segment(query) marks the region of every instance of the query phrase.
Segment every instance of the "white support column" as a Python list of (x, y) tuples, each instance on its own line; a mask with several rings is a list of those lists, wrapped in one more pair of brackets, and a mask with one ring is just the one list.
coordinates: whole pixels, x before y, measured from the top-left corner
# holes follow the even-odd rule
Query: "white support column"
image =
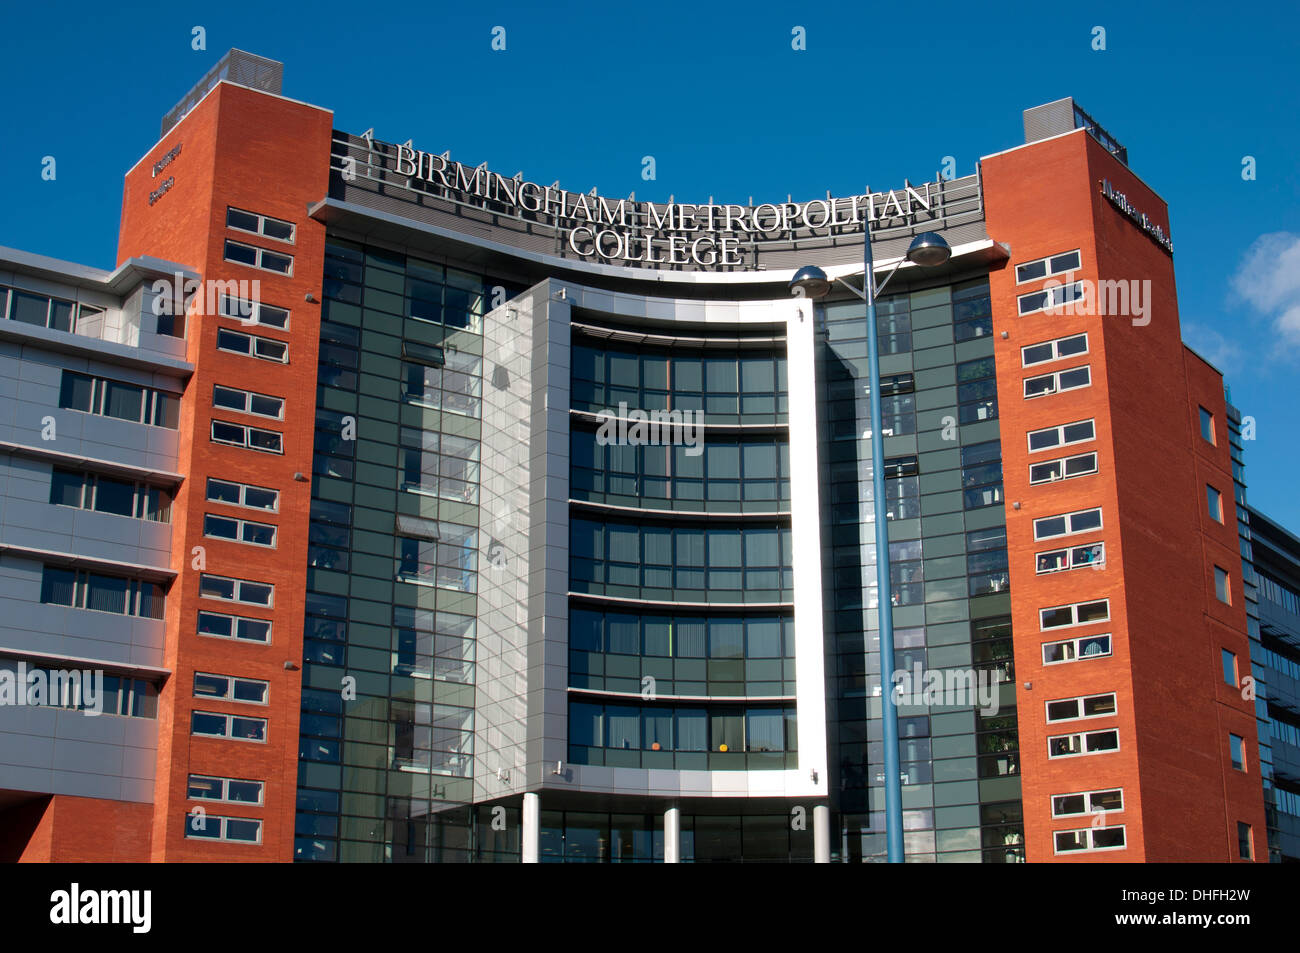
[(829, 863), (831, 858), (830, 843), (830, 815), (828, 805), (814, 805), (813, 815), (814, 833), (814, 863)]
[(664, 818), (664, 863), (680, 863), (680, 808), (674, 804), (665, 811)]
[(540, 796), (536, 793), (528, 792), (523, 795), (521, 834), (521, 863), (539, 863), (540, 823)]

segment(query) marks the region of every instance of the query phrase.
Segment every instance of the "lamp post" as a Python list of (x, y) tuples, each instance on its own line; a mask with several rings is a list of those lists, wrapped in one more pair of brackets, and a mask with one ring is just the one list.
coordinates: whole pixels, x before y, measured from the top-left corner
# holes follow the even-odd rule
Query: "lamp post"
[[(887, 858), (890, 863), (904, 863), (901, 809), (901, 784), (897, 706), (890, 688), (889, 668), (894, 664), (894, 648), (888, 530), (885, 506), (885, 484), (876, 299), (902, 263), (902, 258), (879, 285), (875, 282), (869, 223), (864, 227), (864, 271), (862, 291), (844, 284), (865, 300), (868, 344), (874, 527), (876, 550), (877, 600), (884, 746)], [(945, 264), (951, 256), (951, 248), (939, 233), (928, 232), (917, 235), (907, 249), (906, 260), (921, 267), (931, 267)], [(815, 266), (805, 266), (797, 271), (790, 283), (791, 294), (820, 299), (830, 291), (832, 284), (823, 270)]]

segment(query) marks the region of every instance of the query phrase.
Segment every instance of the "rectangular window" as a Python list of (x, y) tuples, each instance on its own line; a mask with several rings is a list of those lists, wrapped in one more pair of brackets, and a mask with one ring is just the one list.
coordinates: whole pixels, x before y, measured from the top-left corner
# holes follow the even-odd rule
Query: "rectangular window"
[(1029, 399), (1089, 387), (1091, 383), (1090, 364), (1024, 379), (1023, 384), (1024, 399)]
[(1109, 620), (1109, 599), (1100, 600), (1040, 609), (1040, 626), (1043, 630), (1102, 622)]
[(1228, 572), (1222, 568), (1214, 565), (1215, 587), (1215, 593), (1218, 600), (1226, 604), (1231, 604), (1231, 599), (1230, 580)]
[(1034, 485), (1058, 481), (1096, 473), (1098, 469), (1098, 456), (1096, 451), (1064, 458), (1043, 462), (1030, 465), (1030, 484)]
[(219, 301), (219, 316), (235, 319), (246, 325), (260, 325), (283, 330), (288, 330), (290, 313), (288, 309), (270, 305), (263, 302), (258, 302), (222, 295)]
[(93, 473), (57, 467), (52, 468), (50, 503), (134, 518), (166, 523), (170, 521), (171, 492), (165, 488)]
[(1049, 642), (1042, 645), (1043, 665), (1066, 663), (1107, 657), (1112, 654), (1112, 641), (1110, 633), (1061, 641)]
[(197, 630), (199, 635), (265, 644), (269, 644), (271, 640), (271, 621), (204, 611), (199, 611)]
[(1034, 522), (1034, 540), (1042, 540), (1080, 533), (1102, 528), (1102, 512), (1100, 507), (1071, 513), (1037, 519)]
[(292, 223), (259, 214), (228, 207), (226, 224), (228, 228), (239, 230), (290, 243), (294, 241), (295, 227)]
[(1107, 789), (1103, 790), (1057, 795), (1052, 796), (1052, 818), (1059, 818), (1119, 812), (1124, 810), (1123, 793), (1122, 789)]
[(1212, 413), (1203, 407), (1199, 407), (1200, 432), (1203, 439), (1213, 445), (1216, 444), (1214, 417)]
[(272, 512), (278, 511), (278, 501), (279, 491), (271, 489), (208, 477), (206, 500)]
[(1048, 753), (1049, 759), (1073, 757), (1115, 752), (1119, 750), (1118, 729), (1105, 729), (1091, 732), (1082, 732), (1048, 737)]
[(208, 537), (228, 540), (268, 547), (275, 547), (276, 526), (266, 524), (235, 518), (205, 514), (204, 523), (204, 535)]
[(227, 239), (224, 246), (224, 256), (226, 261), (242, 264), (288, 276), (292, 275), (293, 258), (290, 256)]
[(217, 348), (223, 351), (240, 354), (278, 363), (288, 363), (288, 347), (287, 343), (263, 337), (236, 332), (220, 327), (217, 331)]
[(1028, 449), (1030, 453), (1095, 440), (1095, 425), (1093, 419), (1080, 421), (1034, 431), (1027, 433)]
[(957, 374), (958, 420), (962, 424), (994, 419), (998, 417), (997, 394), (994, 359), (989, 357), (957, 364)]
[(163, 619), (164, 605), (164, 592), (161, 586), (153, 582), (90, 571), (79, 571), (46, 565), (43, 569), (41, 602), (65, 607), (155, 619)]
[(1253, 860), (1253, 842), (1251, 825), (1241, 821), (1237, 822), (1238, 842), (1238, 850), (1239, 858), (1243, 860)]
[(1042, 311), (1055, 309), (1084, 297), (1084, 286), (1081, 281), (1019, 295), (1017, 299), (1019, 316), (1023, 316)]
[(1016, 274), (1017, 284), (1038, 280), (1078, 270), (1081, 266), (1081, 259), (1079, 249), (1069, 252), (1024, 263), (1016, 266)]
[(177, 429), (179, 417), (179, 396), (159, 390), (103, 378), (95, 377), (64, 370), (62, 375), (59, 407), (169, 429)]
[(1075, 830), (1054, 832), (1055, 854), (1104, 851), (1123, 849), (1126, 845), (1125, 825), (1109, 827), (1092, 827)]
[(283, 419), (284, 402), (283, 398), (259, 394), (221, 385), (214, 385), (213, 405), (217, 407), (275, 419)]
[(211, 438), (212, 442), (270, 453), (283, 454), (282, 433), (213, 419), (211, 423)]
[(92, 319), (103, 314), (105, 309), (52, 296), (0, 286), (0, 319), (7, 318), (11, 320), (74, 334), (77, 321), (81, 319)]
[(1112, 716), (1116, 713), (1117, 702), (1115, 692), (1102, 694), (1081, 696), (1046, 702), (1046, 719), (1048, 723)]
[(267, 705), (269, 697), (269, 683), (261, 680), (197, 672), (194, 675), (194, 696), (204, 698), (253, 704)]
[(186, 838), (253, 844), (261, 844), (263, 821), (255, 819), (227, 817), (197, 813), (184, 815)]
[(193, 735), (198, 736), (224, 738), (265, 743), (267, 734), (267, 719), (221, 713), (197, 711), (192, 712), (191, 722)]
[(1212, 486), (1206, 484), (1207, 508), (1209, 515), (1215, 520), (1221, 523), (1223, 522), (1223, 515), (1222, 496), (1220, 492)]
[(1221, 652), (1222, 670), (1223, 678), (1226, 684), (1234, 687), (1238, 686), (1237, 658), (1235, 654), (1223, 648)]
[(964, 508), (968, 510), (1001, 503), (1003, 498), (1001, 453), (999, 440), (965, 446), (961, 450), (961, 478)]
[(1088, 353), (1088, 337), (1085, 332), (1040, 343), (1022, 347), (1022, 366), (1026, 367)]
[(1041, 574), (1081, 568), (1101, 569), (1105, 563), (1105, 550), (1104, 543), (1098, 542), (1037, 553), (1035, 559), (1036, 574)]
[(200, 597), (211, 598), (269, 608), (273, 606), (274, 585), (220, 576), (202, 572), (200, 576)]
[(199, 775), (190, 774), (188, 779), (187, 798), (193, 800), (217, 801), (255, 805), (261, 805), (263, 801), (264, 783), (259, 781)]
[(1244, 739), (1240, 736), (1230, 733), (1229, 736), (1230, 758), (1231, 762), (1233, 768), (1242, 771), (1246, 770)]

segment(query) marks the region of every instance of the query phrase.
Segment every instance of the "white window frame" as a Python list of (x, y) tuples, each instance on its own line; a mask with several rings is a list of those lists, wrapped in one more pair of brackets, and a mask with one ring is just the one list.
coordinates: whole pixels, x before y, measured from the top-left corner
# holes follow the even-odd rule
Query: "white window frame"
[[(1053, 819), (1093, 816), (1105, 814), (1115, 814), (1122, 813), (1125, 809), (1124, 795), (1122, 786), (1116, 788), (1098, 789), (1087, 791), (1067, 792), (1050, 796), (1051, 815)], [(1058, 812), (1055, 799), (1066, 797), (1081, 797), (1085, 797), (1085, 809), (1080, 812)], [(1093, 806), (1093, 798), (1098, 795), (1106, 795), (1116, 793), (1120, 796), (1120, 806), (1113, 808), (1098, 808)]]
[[(1121, 744), (1118, 727), (1085, 731), (1071, 732), (1064, 734), (1047, 736), (1048, 760), (1062, 760), (1074, 758), (1118, 753), (1121, 749)], [(1063, 739), (1077, 739), (1082, 750), (1065, 754), (1052, 755), (1052, 742)], [(1114, 734), (1115, 742), (1115, 747), (1094, 751), (1089, 749), (1088, 738)]]
[[(265, 792), (266, 782), (253, 779), (231, 778), (219, 776), (191, 773), (187, 779), (187, 800), (194, 801), (198, 803), (227, 803), (252, 807), (263, 806), (265, 802)], [(258, 797), (257, 801), (238, 800), (232, 799), (228, 796), (229, 786), (231, 782), (246, 784), (254, 784), (258, 786)], [(221, 797), (199, 797), (189, 794), (189, 787), (196, 780), (220, 782)]]
[[(278, 527), (274, 524), (266, 524), (238, 517), (226, 516), (219, 514), (205, 513), (204, 537), (242, 544), (255, 546), (265, 549), (277, 549), (278, 535)], [(228, 520), (237, 523), (237, 538), (211, 534), (207, 532), (206, 522), (209, 517), (217, 519)], [(244, 538), (244, 529), (248, 525), (272, 529), (272, 542), (268, 544), (259, 543)]]
[[(223, 246), (223, 259), (232, 264), (253, 268), (286, 277), (293, 277), (294, 260), (293, 256), (286, 253), (263, 248), (233, 239), (225, 238)], [(255, 252), (255, 263), (251, 264), (229, 256), (228, 251), (231, 245), (239, 248), (250, 249)], [(266, 255), (273, 255), (289, 259), (288, 271), (281, 271), (277, 269), (265, 266), (263, 262)]]
[[(1088, 418), (1050, 427), (1030, 431), (1026, 433), (1027, 449), (1030, 454), (1051, 450), (1097, 440), (1095, 418)], [(1091, 425), (1091, 436), (1067, 440), (1065, 432), (1067, 428), (1076, 427), (1084, 424)], [(1048, 434), (1054, 432), (1059, 441), (1053, 444), (1036, 448), (1033, 445), (1033, 438), (1039, 435)]]
[[(195, 633), (201, 637), (217, 638), (246, 644), (259, 645), (272, 645), (273, 625), (271, 620), (259, 619), (227, 613), (216, 612), (208, 610), (199, 610)], [(201, 631), (201, 623), (204, 616), (229, 620), (231, 624), (231, 635), (222, 635), (214, 633)], [(266, 627), (266, 640), (239, 637), (240, 622), (247, 622)]]
[[(1116, 692), (1103, 692), (1048, 700), (1044, 702), (1045, 720), (1046, 724), (1059, 724), (1068, 722), (1112, 717), (1116, 717), (1118, 713), (1118, 701)], [(1070, 717), (1051, 717), (1050, 706), (1064, 702), (1078, 702), (1077, 710), (1083, 713), (1085, 701), (1099, 698), (1111, 698), (1116, 706), (1114, 711), (1098, 714), (1080, 714)]]
[[(245, 704), (265, 707), (269, 706), (269, 695), (270, 687), (268, 681), (240, 676), (235, 676), (199, 671), (194, 671), (195, 678), (202, 677), (227, 680), (225, 695), (202, 694), (194, 689), (193, 698), (229, 702), (235, 704)], [(251, 701), (247, 699), (235, 697), (235, 685), (240, 682), (260, 686), (263, 690), (263, 701)]]
[[(1021, 347), (1022, 359), (1022, 367), (1032, 367), (1061, 360), (1078, 357), (1090, 353), (1090, 344), (1087, 332), (1079, 332)], [(1037, 361), (1029, 361), (1025, 353), (1030, 349), (1044, 346), (1050, 344), (1053, 356)], [(1074, 340), (1081, 337), (1084, 341), (1084, 347), (1082, 351), (1072, 352), (1068, 354), (1060, 354), (1060, 345), (1064, 342)]]
[[(218, 842), (257, 846), (262, 845), (263, 820), (255, 818), (233, 817), (205, 814), (205, 821), (210, 822), (215, 821), (220, 822), (220, 835), (216, 837), (201, 836), (194, 832), (192, 825), (194, 815), (191, 811), (185, 815), (185, 838), (203, 842)], [(257, 840), (248, 840), (240, 838), (231, 838), (226, 835), (228, 829), (227, 825), (229, 821), (237, 821), (257, 824)]]
[[(280, 420), (284, 419), (285, 398), (277, 396), (247, 391), (239, 388), (213, 383), (213, 405), (215, 409), (242, 413), (267, 419)], [(273, 415), (251, 410), (252, 402), (254, 397), (278, 402), (279, 406), (277, 413)], [(243, 408), (217, 403), (217, 394), (218, 390), (228, 392), (233, 395), (243, 396)]]
[[(1101, 540), (1093, 543), (1076, 544), (1071, 546), (1039, 552), (1035, 554), (1035, 575), (1044, 575), (1084, 568), (1101, 569), (1106, 565), (1105, 544)], [(1055, 568), (1045, 569), (1040, 566), (1040, 561), (1043, 557), (1054, 556), (1061, 553), (1065, 554), (1065, 563)], [(1089, 561), (1076, 560), (1079, 551), (1091, 550), (1098, 555)]]
[[(1063, 629), (1085, 625), (1101, 624), (1110, 621), (1109, 604), (1109, 598), (1085, 600), (1079, 602), (1039, 608), (1040, 632), (1053, 632)], [(1073, 621), (1067, 624), (1047, 627), (1043, 624), (1044, 613), (1052, 612), (1061, 609), (1069, 609)], [(1079, 607), (1104, 603), (1106, 611), (1105, 617), (1079, 621)]]
[[(285, 365), (289, 364), (289, 347), (287, 342), (219, 327), (217, 331), (217, 350), (223, 352)], [(223, 347), (221, 342), (223, 335), (246, 339), (250, 348), (246, 350)], [(284, 349), (282, 358), (259, 353), (259, 349), (262, 342), (278, 346)]]
[[(1036, 461), (1029, 464), (1030, 485), (1034, 486), (1060, 482), (1089, 475), (1096, 475), (1099, 471), (1099, 456), (1097, 450), (1056, 459)], [(1092, 457), (1092, 468), (1088, 470), (1074, 473), (1067, 473), (1070, 462), (1082, 460)], [(1050, 467), (1058, 463), (1060, 475), (1044, 478), (1040, 476), (1035, 480), (1034, 470), (1038, 468)]]
[[(1057, 275), (1068, 274), (1081, 268), (1081, 248), (1020, 263), (1015, 266), (1016, 281), (1017, 285), (1023, 284), (1035, 281), (1042, 281)], [(1026, 278), (1020, 278), (1020, 269), (1041, 263), (1046, 265), (1044, 274)], [(1069, 255), (1076, 256), (1075, 264), (1070, 268), (1053, 270), (1052, 261)]]
[[(226, 228), (246, 234), (252, 234), (272, 240), (280, 241), (286, 244), (292, 245), (296, 243), (296, 223), (232, 206), (227, 206)], [(258, 229), (248, 229), (230, 223), (230, 215), (231, 211), (254, 217), (258, 220)], [(267, 234), (265, 230), (265, 224), (269, 221), (288, 226), (290, 230), (290, 237), (286, 239)]]
[[(1113, 633), (1100, 633), (1095, 635), (1083, 636), (1062, 640), (1054, 640), (1041, 643), (1041, 653), (1043, 666), (1070, 664), (1079, 662), (1113, 657), (1114, 651), (1114, 640)], [(1108, 638), (1108, 650), (1104, 653), (1087, 655), (1081, 654), (1081, 641), (1094, 639)], [(1046, 656), (1047, 650), (1053, 646), (1072, 645), (1073, 657), (1066, 659), (1054, 661), (1049, 661)]]
[[(224, 446), (228, 446), (277, 455), (283, 455), (283, 433), (275, 431), (213, 418), (210, 422), (210, 436), (211, 442)], [(276, 439), (280, 449), (270, 449), (256, 445), (252, 442), (251, 437), (253, 433), (273, 435)], [(236, 428), (242, 433), (243, 439), (238, 441), (221, 438), (217, 436), (218, 425), (225, 427)]]
[[(218, 316), (235, 320), (246, 326), (261, 326), (284, 331), (289, 331), (291, 315), (290, 309), (268, 304), (258, 301), (251, 301), (229, 295), (221, 295), (218, 307)], [(263, 313), (267, 308), (284, 314), (284, 324), (263, 320)]]
[[(202, 572), (200, 576), (200, 597), (228, 603), (254, 606), (260, 608), (270, 609), (274, 608), (274, 598), (275, 588), (274, 584), (217, 575), (212, 573)], [(231, 583), (235, 593), (234, 597), (228, 599), (222, 596), (211, 594), (203, 591), (204, 581), (209, 579)], [(266, 587), (269, 591), (269, 598), (267, 602), (262, 602), (241, 598), (241, 594), (245, 585), (252, 585)]]
[[(1053, 395), (1091, 387), (1092, 381), (1090, 363), (1047, 373), (1024, 378), (1022, 382), (1022, 391), (1023, 399), (1030, 400)], [(1088, 379), (1086, 383), (1062, 386), (1062, 376), (1080, 370), (1086, 371)], [(1029, 392), (1029, 383), (1049, 379), (1053, 382), (1050, 389), (1031, 394)]]
[[(204, 738), (221, 739), (251, 743), (264, 744), (268, 743), (269, 729), (269, 719), (240, 714), (193, 709), (191, 713), (191, 736)], [(224, 734), (211, 734), (197, 731), (194, 726), (194, 719), (196, 715), (224, 718)], [(262, 738), (241, 737), (231, 734), (234, 728), (233, 723), (235, 719), (258, 723), (262, 726)]]
[[(1103, 528), (1104, 519), (1101, 506), (1034, 519), (1034, 537), (1035, 541), (1063, 538), (1069, 536), (1089, 532), (1100, 532)], [(1063, 518), (1067, 521), (1067, 531), (1061, 534), (1045, 535), (1039, 535), (1037, 524), (1046, 520)], [(1097, 512), (1099, 522), (1096, 527), (1089, 527), (1079, 530), (1075, 530), (1068, 528), (1071, 524), (1074, 517), (1092, 513)]]
[[(1047, 312), (1084, 299), (1086, 294), (1083, 281), (1075, 281), (1017, 295), (1017, 315), (1021, 317)], [(1042, 304), (1025, 309), (1025, 305), (1028, 299), (1046, 296)], [(1068, 296), (1075, 292), (1074, 296)]]
[[(1053, 841), (1054, 855), (1063, 855), (1067, 856), (1077, 854), (1123, 850), (1128, 849), (1126, 829), (1126, 824), (1115, 825), (1066, 830), (1053, 832)], [(1098, 831), (1109, 831), (1117, 829), (1124, 832), (1124, 844), (1116, 846), (1093, 847), (1094, 834)], [(1061, 850), (1057, 846), (1057, 837), (1063, 834), (1082, 834), (1088, 845), (1082, 848)]]
[[(209, 477), (208, 482), (214, 480), (219, 483), (240, 488), (240, 503), (234, 503), (212, 497), (208, 488), (205, 483), (205, 496), (207, 501), (223, 505), (236, 506), (262, 513), (279, 513), (278, 505), (281, 491), (275, 489), (241, 483), (236, 481), (213, 477)], [(259, 490), (275, 494), (275, 505), (271, 508), (254, 506), (241, 501), (246, 500), (248, 489)]]

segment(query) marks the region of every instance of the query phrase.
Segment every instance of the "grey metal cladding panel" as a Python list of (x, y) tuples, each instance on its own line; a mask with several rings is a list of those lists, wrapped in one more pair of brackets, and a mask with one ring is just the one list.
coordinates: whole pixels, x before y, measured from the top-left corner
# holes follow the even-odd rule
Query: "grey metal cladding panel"
[(1025, 143), (1031, 143), (1070, 131), (1074, 128), (1074, 114), (1073, 99), (1068, 98), (1028, 109), (1023, 112)]

